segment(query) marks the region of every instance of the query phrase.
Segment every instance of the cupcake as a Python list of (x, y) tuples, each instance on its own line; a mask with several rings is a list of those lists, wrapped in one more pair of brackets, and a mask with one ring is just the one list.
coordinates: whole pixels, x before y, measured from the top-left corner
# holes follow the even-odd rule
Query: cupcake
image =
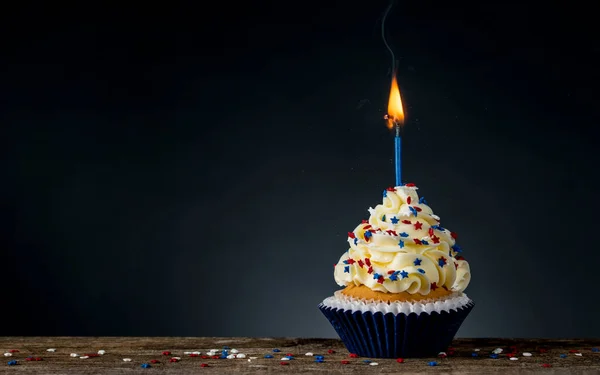
[(335, 282), (343, 288), (324, 300), (319, 307), (332, 325), (349, 351), (363, 357), (380, 358), (421, 357), (434, 356), (447, 349), (462, 323), (475, 304), (463, 293), (471, 278), (469, 264), (461, 255), (462, 250), (456, 243), (456, 234), (441, 226), (440, 219), (417, 193), (417, 187), (413, 184), (387, 188), (383, 193), (383, 203), (369, 209), (370, 218), (358, 225), (354, 231), (348, 233), (349, 250), (343, 254), (334, 268)]

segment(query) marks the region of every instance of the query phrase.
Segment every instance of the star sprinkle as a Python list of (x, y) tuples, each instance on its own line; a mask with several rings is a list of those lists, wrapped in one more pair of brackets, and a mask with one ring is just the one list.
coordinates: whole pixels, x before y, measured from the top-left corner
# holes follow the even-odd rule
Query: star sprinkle
[(400, 240), (398, 244), (400, 248), (404, 248), (404, 241), (402, 240)]
[(418, 230), (422, 229), (422, 223), (418, 221), (414, 223), (414, 226), (416, 230)]
[(462, 251), (462, 249), (459, 245), (455, 244), (456, 245), (451, 246), (451, 248), (454, 252), (459, 253), (463, 252)]
[(390, 219), (391, 223), (394, 224), (398, 224), (399, 220), (397, 217), (393, 217), (391, 218)]
[(431, 283), (431, 288), (434, 292), (438, 287), (436, 283), (437, 282), (432, 282), (434, 283)]
[(387, 190), (384, 190), (382, 194), (384, 199), (386, 196), (387, 198)]
[(421, 265), (422, 260), (418, 258), (416, 258), (413, 263), (414, 263), (415, 266), (417, 266)]
[(439, 237), (438, 237), (434, 235), (430, 237), (432, 238), (431, 239), (434, 244), (436, 244), (440, 243), (440, 241)]
[(364, 234), (365, 241), (367, 241), (372, 237), (372, 233), (370, 231), (366, 231)]
[(349, 266), (345, 266), (344, 269), (344, 273), (350, 273), (350, 268)]
[(408, 277), (409, 273), (408, 275), (408, 272), (407, 272), (403, 270), (403, 271), (400, 272), (400, 275), (403, 279)]
[(439, 266), (442, 267), (447, 264), (447, 260), (443, 256), (439, 258), (438, 263)]

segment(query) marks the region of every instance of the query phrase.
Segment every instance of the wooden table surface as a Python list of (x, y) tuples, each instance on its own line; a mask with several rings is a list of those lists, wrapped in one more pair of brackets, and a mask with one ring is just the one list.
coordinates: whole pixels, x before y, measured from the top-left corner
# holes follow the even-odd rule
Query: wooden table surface
[[(575, 339), (553, 340), (531, 339), (456, 339), (453, 343), (453, 353), (446, 357), (407, 359), (400, 363), (395, 359), (353, 358), (338, 339), (277, 338), (174, 337), (0, 337), (0, 350), (5, 353), (4, 362), (0, 368), (1, 374), (154, 374), (250, 374), (267, 372), (274, 373), (316, 373), (339, 374), (345, 373), (366, 374), (392, 373), (483, 374), (498, 373), (521, 374), (541, 373), (546, 374), (600, 374), (600, 339)], [(207, 352), (214, 348), (220, 357), (224, 349), (246, 358), (224, 359), (208, 357)], [(504, 350), (497, 357), (492, 353), (497, 347)], [(510, 360), (506, 353), (515, 352), (516, 360)], [(281, 359), (291, 353), (294, 359), (286, 361)], [(98, 355), (103, 350), (104, 354)]]

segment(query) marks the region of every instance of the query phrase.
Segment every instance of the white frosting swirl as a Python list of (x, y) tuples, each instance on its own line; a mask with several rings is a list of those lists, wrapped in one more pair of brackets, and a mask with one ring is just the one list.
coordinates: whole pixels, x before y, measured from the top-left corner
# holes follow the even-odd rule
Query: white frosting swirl
[(405, 292), (426, 295), (439, 287), (455, 292), (461, 292), (468, 286), (471, 276), (468, 262), (459, 255), (461, 249), (455, 243), (455, 234), (440, 226), (438, 216), (434, 215), (430, 207), (416, 194), (417, 187), (411, 184), (384, 190), (383, 203), (369, 209), (370, 215), (368, 222), (364, 221), (352, 232), (348, 233), (349, 250), (343, 254), (335, 267), (334, 277), (339, 286), (364, 285), (375, 291), (395, 293)]

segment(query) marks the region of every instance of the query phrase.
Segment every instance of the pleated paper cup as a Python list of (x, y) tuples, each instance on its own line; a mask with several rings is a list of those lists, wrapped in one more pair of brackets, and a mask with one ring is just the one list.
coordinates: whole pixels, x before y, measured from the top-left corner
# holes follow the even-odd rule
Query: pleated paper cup
[(333, 297), (329, 297), (319, 304), (319, 308), (330, 322), (349, 351), (362, 357), (377, 358), (409, 358), (437, 356), (439, 352), (446, 351), (463, 322), (474, 306), (474, 302), (467, 297), (464, 293), (447, 299), (424, 303), (416, 302), (390, 302), (364, 301), (346, 296), (338, 291)]

